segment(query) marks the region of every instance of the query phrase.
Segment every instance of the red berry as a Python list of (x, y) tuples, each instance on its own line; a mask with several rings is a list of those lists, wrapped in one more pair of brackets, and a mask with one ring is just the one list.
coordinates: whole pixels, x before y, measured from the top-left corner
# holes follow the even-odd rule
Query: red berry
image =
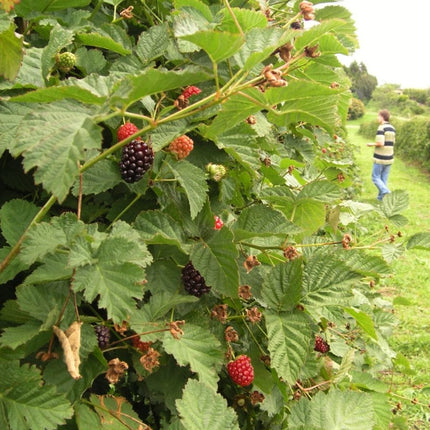
[(249, 385), (253, 382), (254, 378), (254, 370), (252, 365), (251, 360), (247, 355), (241, 355), (234, 360), (235, 361), (230, 361), (227, 365), (227, 370), (232, 380), (237, 384), (244, 387)]
[(326, 148), (322, 148), (322, 153), (326, 153), (327, 151), (327, 149)]
[[(120, 126), (117, 132), (117, 136), (119, 142), (127, 138), (132, 135), (138, 131), (138, 127), (132, 123), (128, 122), (126, 122), (126, 123)], [(135, 140), (140, 140), (141, 138), (139, 137)]]
[(176, 154), (177, 158), (180, 159), (186, 158), (193, 149), (193, 140), (187, 136), (186, 135), (182, 135), (171, 142), (168, 149), (172, 152)]
[(186, 100), (193, 95), (196, 95), (200, 93), (201, 91), (198, 87), (194, 86), (189, 86), (185, 88), (182, 94), (182, 95), (184, 98)]
[(325, 353), (329, 351), (330, 349), (329, 345), (328, 344), (322, 337), (318, 336), (316, 336), (314, 350), (321, 353)]
[(221, 218), (215, 215), (214, 217), (215, 221), (215, 225), (214, 229), (216, 230), (220, 230), (223, 226), (223, 221), (220, 219)]

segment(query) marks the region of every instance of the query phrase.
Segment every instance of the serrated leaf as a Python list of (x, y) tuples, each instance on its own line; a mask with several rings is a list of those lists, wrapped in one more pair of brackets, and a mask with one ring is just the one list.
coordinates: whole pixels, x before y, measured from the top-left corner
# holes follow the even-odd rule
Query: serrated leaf
[(52, 255), (46, 255), (43, 259), (42, 264), (36, 267), (30, 275), (25, 279), (25, 283), (27, 284), (47, 282), (58, 280), (70, 279), (72, 277), (73, 271), (68, 265), (68, 254), (59, 254), (57, 253)]
[(319, 228), (325, 224), (326, 218), (326, 205), (322, 202), (311, 199), (303, 199), (305, 198), (296, 201), (294, 206), (289, 205), (286, 208), (280, 207), (285, 212), (287, 216), (291, 214), (292, 220), (295, 224), (303, 229), (303, 234), (308, 235), (314, 234)]
[(187, 121), (183, 120), (179, 120), (171, 122), (158, 126), (151, 134), (151, 142), (154, 152), (159, 151), (166, 146), (177, 137), (182, 135), (186, 133), (189, 128)]
[[(23, 263), (19, 258), (15, 258), (10, 260), (9, 264), (1, 271), (0, 276), (0, 284), (6, 283), (8, 281), (13, 279), (20, 272), (28, 268), (28, 265)], [(0, 261), (3, 261), (9, 255), (12, 250), (12, 247), (4, 247), (0, 249)]]
[[(116, 161), (109, 159), (103, 159), (92, 166), (83, 173), (82, 188), (82, 195), (94, 194), (98, 194), (113, 188), (113, 187), (122, 182), (121, 175)], [(79, 184), (76, 183), (73, 189), (73, 193), (76, 197), (79, 192)]]
[(334, 130), (339, 119), (337, 107), (338, 103), (339, 95), (328, 86), (317, 83), (305, 81), (294, 81), (284, 87), (278, 88), (269, 88), (265, 93), (268, 106), (278, 105), (282, 103), (277, 110), (268, 112), (268, 120), (279, 126), (287, 126), (301, 122), (309, 123), (315, 126), (319, 126), (326, 130), (330, 135), (334, 134)]
[(245, 40), (243, 36), (239, 34), (234, 34), (226, 32), (222, 32), (213, 30), (203, 30), (190, 35), (181, 36), (181, 38), (190, 42), (200, 47), (206, 52), (214, 63), (220, 62), (230, 57), (239, 51)]
[(219, 293), (234, 298), (237, 294), (237, 289), (239, 285), (239, 274), (236, 259), (238, 252), (234, 243), (232, 234), (225, 226), (219, 231), (215, 232), (211, 238), (205, 242), (199, 242), (193, 247), (190, 258), (194, 266), (205, 279), (206, 285), (210, 286)]
[(93, 49), (88, 49), (84, 47), (80, 47), (75, 53), (76, 57), (76, 67), (79, 69), (84, 71), (86, 75), (97, 74), (98, 78), (104, 77), (100, 74), (107, 64), (107, 61), (104, 56), (101, 50)]
[(243, 91), (243, 92), (230, 96), (222, 106), (222, 110), (220, 112), (206, 131), (206, 136), (212, 139), (216, 139), (217, 136), (222, 134), (227, 130), (231, 128), (241, 121), (243, 121), (251, 115), (256, 113), (266, 107), (269, 111), (272, 105), (268, 105), (264, 96), (257, 88), (252, 88)]
[(292, 310), (300, 300), (302, 285), (302, 263), (301, 259), (296, 259), (283, 264), (278, 265), (271, 269), (268, 274), (263, 283), (261, 294), (264, 302), (268, 307), (270, 309), (279, 312)]
[(417, 233), (409, 238), (406, 245), (407, 249), (430, 249), (430, 233)]
[(17, 12), (24, 13), (29, 13), (35, 11), (45, 12), (50, 11), (60, 10), (70, 8), (76, 8), (88, 6), (91, 0), (27, 0), (24, 2), (22, 2), (16, 6)]
[(222, 9), (221, 12), (223, 14), (222, 23), (219, 28), (224, 31), (227, 31), (233, 33), (241, 33), (239, 32), (247, 33), (253, 29), (264, 29), (267, 25), (267, 18), (259, 11), (257, 11), (235, 7), (229, 10), (225, 9)]
[(206, 201), (206, 194), (208, 190), (205, 173), (204, 171), (185, 160), (175, 161), (166, 161), (165, 162), (170, 169), (177, 180), (184, 190), (187, 196), (190, 208), (191, 219), (194, 219), (202, 208)]
[(333, 183), (323, 180), (308, 183), (302, 189), (298, 195), (296, 199), (311, 199), (323, 202), (327, 202), (341, 198), (341, 191), (340, 187)]
[(307, 316), (302, 313), (276, 313), (268, 311), (264, 313), (268, 337), (268, 348), (270, 352), (271, 362), (271, 366), (277, 371), (278, 375), (290, 384), (294, 384), (298, 377), (301, 369), (305, 363), (312, 337), (310, 322)]
[(203, 383), (190, 379), (189, 380), (183, 391), (182, 399), (178, 399), (176, 403), (178, 411), (181, 416), (181, 421), (184, 427), (188, 430), (200, 430), (204, 429), (219, 430), (239, 430), (237, 417), (233, 409), (229, 408), (225, 399), (220, 395)]
[(382, 246), (381, 250), (383, 258), (389, 263), (391, 263), (398, 258), (404, 253), (404, 248), (402, 244), (388, 243), (387, 243)]
[(182, 226), (174, 219), (164, 212), (156, 210), (152, 211), (146, 211), (141, 213), (135, 220), (135, 226), (141, 233), (143, 239), (149, 244), (168, 244), (177, 246), (179, 249), (183, 249), (183, 243), (185, 239), (182, 232), (183, 230)]
[(41, 58), (43, 50), (42, 48), (37, 48), (34, 47), (30, 48), (26, 48), (18, 74), (14, 82), (14, 88), (27, 87), (35, 88), (39, 87), (43, 87), (45, 85), (44, 80), (41, 73)]
[(289, 234), (298, 232), (298, 227), (288, 221), (283, 214), (267, 206), (261, 205), (255, 205), (243, 210), (236, 221), (232, 226), (232, 230), (235, 237), (235, 241), (242, 241), (254, 237), (261, 237), (276, 236), (280, 238), (284, 238)]
[(353, 366), (353, 362), (355, 353), (355, 349), (351, 348), (342, 358), (342, 360), (338, 370), (337, 371), (335, 376), (333, 379), (333, 383), (336, 384), (340, 383), (343, 380), (348, 376), (350, 380), (351, 379), (350, 372)]
[(372, 430), (375, 422), (374, 417), (372, 399), (371, 395), (365, 393), (359, 392), (331, 390), (326, 394), (320, 390), (310, 401), (303, 397), (301, 400), (293, 405), (291, 411), (291, 417), (289, 423), (289, 428), (293, 430), (313, 428), (318, 429), (343, 430)]
[(163, 343), (164, 348), (168, 353), (173, 355), (180, 366), (190, 365), (191, 370), (198, 374), (200, 381), (206, 384), (213, 390), (217, 391), (217, 382), (219, 378), (217, 372), (220, 368), (223, 360), (223, 355), (220, 342), (210, 331), (202, 327), (186, 323), (182, 328), (184, 333), (179, 339), (175, 339), (168, 331), (164, 336)]
[(20, 325), (15, 327), (11, 326), (4, 328), (2, 334), (0, 338), (0, 345), (5, 346), (14, 350), (20, 346), (24, 344), (39, 334), (41, 330), (41, 323), (34, 320), (32, 320)]
[(382, 202), (382, 209), (384, 213), (387, 218), (392, 217), (396, 215), (400, 215), (400, 213), (408, 208), (409, 204), (409, 197), (407, 192), (403, 190), (395, 190), (385, 196)]
[(37, 206), (30, 202), (18, 199), (13, 199), (5, 203), (0, 210), (0, 225), (3, 236), (12, 247), (19, 239), (26, 229), (27, 229), (35, 215), (38, 213), (39, 209)]
[(18, 74), (24, 54), (22, 49), (24, 40), (22, 36), (18, 37), (15, 33), (15, 25), (11, 24), (8, 30), (0, 33), (0, 76), (2, 76), (6, 79), (12, 81), (15, 79)]
[(145, 66), (151, 61), (155, 59), (162, 55), (167, 50), (169, 42), (169, 30), (167, 25), (168, 24), (164, 23), (159, 25), (151, 27), (148, 31), (142, 32), (139, 37), (138, 41), (136, 45), (136, 53)]
[(316, 255), (307, 262), (304, 270), (303, 281), (303, 295), (302, 300), (304, 304), (313, 305), (321, 307), (330, 304), (339, 304), (341, 300), (351, 295), (350, 290), (352, 283), (361, 278), (361, 275), (353, 271), (342, 262), (334, 258), (327, 258), (323, 255)]
[(18, 361), (4, 361), (3, 359), (0, 363), (0, 372), (3, 376), (0, 380), (0, 391), (2, 395), (0, 399), (0, 403), (3, 417), (12, 429), (29, 430), (53, 430), (57, 428), (73, 415), (73, 410), (70, 404), (63, 395), (57, 393), (54, 387), (47, 384), (42, 384), (42, 380), (39, 372), (35, 367), (30, 367), (27, 365), (20, 367)]
[(16, 144), (11, 154), (16, 156), (22, 153), (24, 157), (23, 165), (26, 171), (36, 168), (34, 176), (36, 183), (42, 183), (46, 190), (50, 192), (61, 201), (66, 197), (70, 188), (78, 175), (78, 162), (84, 158), (84, 150), (99, 148), (101, 143), (101, 128), (91, 121), (91, 110), (80, 104), (70, 101), (62, 101), (46, 105), (43, 110), (30, 113), (25, 117), (26, 125), (17, 131)]
[(130, 50), (123, 47), (123, 45), (117, 42), (109, 36), (93, 32), (91, 33), (79, 33), (76, 35), (76, 39), (86, 46), (91, 46), (109, 50), (117, 53), (121, 55), (126, 55), (131, 54)]
[(392, 272), (392, 268), (381, 257), (373, 255), (369, 255), (365, 253), (355, 249), (351, 249), (350, 252), (341, 255), (341, 259), (353, 270), (368, 276), (378, 276), (381, 274), (388, 274)]
[(122, 84), (114, 94), (112, 98), (113, 100), (117, 99), (125, 103), (130, 104), (146, 96), (162, 92), (181, 88), (188, 85), (194, 85), (199, 82), (207, 80), (209, 76), (206, 72), (196, 67), (186, 67), (180, 71), (168, 71), (156, 69), (149, 69), (136, 76), (127, 76), (124, 80)]

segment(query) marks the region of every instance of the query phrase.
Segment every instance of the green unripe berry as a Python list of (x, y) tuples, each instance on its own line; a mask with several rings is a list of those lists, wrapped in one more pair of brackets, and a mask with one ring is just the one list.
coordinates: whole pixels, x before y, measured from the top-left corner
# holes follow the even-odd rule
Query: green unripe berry
[(62, 71), (67, 73), (68, 72), (75, 66), (76, 62), (76, 55), (70, 52), (64, 52), (56, 55), (56, 62), (58, 69)]
[(227, 172), (226, 168), (222, 165), (221, 164), (217, 164), (209, 163), (206, 167), (207, 172), (208, 172), (211, 179), (217, 182), (221, 180), (226, 174)]

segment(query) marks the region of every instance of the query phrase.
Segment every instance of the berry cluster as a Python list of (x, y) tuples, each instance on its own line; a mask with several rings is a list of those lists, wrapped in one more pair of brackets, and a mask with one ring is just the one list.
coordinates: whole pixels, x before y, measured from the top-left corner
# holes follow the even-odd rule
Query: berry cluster
[(227, 365), (227, 369), (228, 373), (233, 381), (237, 384), (244, 387), (249, 385), (253, 382), (254, 378), (254, 370), (251, 361), (250, 357), (245, 355), (241, 355), (234, 360), (235, 361), (230, 361)]
[(182, 93), (182, 97), (183, 96), (185, 100), (192, 96), (192, 95), (196, 95), (200, 93), (201, 91), (198, 87), (194, 86), (187, 86)]
[(94, 328), (97, 337), (98, 345), (102, 350), (104, 348), (109, 344), (110, 340), (110, 332), (108, 327), (101, 325), (99, 325)]
[(321, 353), (327, 353), (330, 349), (329, 345), (328, 344), (322, 337), (318, 336), (316, 336), (314, 350)]
[(214, 217), (215, 223), (214, 229), (216, 230), (220, 230), (223, 226), (223, 222), (220, 217), (219, 217), (215, 215)]
[(122, 155), (120, 163), (120, 170), (121, 176), (127, 183), (134, 183), (141, 179), (146, 171), (150, 169), (154, 160), (154, 154), (152, 148), (145, 142), (137, 139), (130, 142), (130, 143), (123, 147), (122, 151)]
[(182, 135), (177, 138), (170, 143), (169, 147), (169, 151), (170, 151), (175, 154), (176, 154), (177, 158), (180, 159), (186, 158), (193, 149), (193, 145), (194, 143), (192, 139), (185, 135)]
[[(132, 135), (138, 131), (138, 127), (134, 124), (130, 122), (126, 122), (126, 123), (120, 126), (117, 132), (117, 136), (119, 142), (127, 138)], [(141, 138), (139, 137), (135, 140), (140, 140)]]
[(211, 288), (210, 286), (207, 286), (204, 278), (199, 272), (199, 271), (195, 269), (191, 261), (186, 264), (186, 265), (182, 270), (182, 279), (185, 289), (188, 293), (197, 297), (201, 297), (204, 294), (209, 292)]

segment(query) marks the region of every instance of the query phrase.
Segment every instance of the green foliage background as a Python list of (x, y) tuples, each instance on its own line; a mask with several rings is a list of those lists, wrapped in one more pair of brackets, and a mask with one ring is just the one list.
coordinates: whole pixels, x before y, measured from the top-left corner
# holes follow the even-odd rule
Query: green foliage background
[[(350, 13), (332, 1), (315, 10), (316, 26), (304, 25), (299, 2), (227, 2), (190, 0), (133, 2), (132, 19), (121, 17), (122, 0), (80, 0), (50, 1), (22, 0), (10, 14), (0, 13), (0, 143), (2, 191), (0, 213), (2, 298), (0, 351), (2, 367), (0, 425), (12, 429), (76, 428), (245, 429), (344, 429), (386, 429), (391, 419), (389, 387), (378, 379), (378, 370), (389, 367), (396, 354), (386, 342), (395, 321), (388, 305), (369, 287), (391, 273), (389, 263), (407, 248), (429, 248), (430, 236), (425, 233), (403, 238), (390, 233), (408, 222), (401, 212), (409, 205), (406, 192), (392, 192), (381, 205), (356, 203), (357, 177), (344, 129), (350, 99), (349, 82), (335, 54), (347, 54), (357, 45)], [(155, 151), (154, 167), (139, 181), (129, 185), (122, 180), (118, 168), (122, 147), (140, 135)], [(73, 379), (63, 359), (71, 356), (53, 334), (53, 325), (65, 331), (76, 320), (83, 322), (79, 339), (69, 346), (77, 349), (79, 378)], [(252, 385), (244, 388), (233, 384), (224, 368), (230, 357), (249, 354), (256, 374)], [(190, 260), (212, 290), (199, 299), (186, 293), (181, 282), (181, 270)], [(186, 160), (178, 160), (166, 149), (171, 141), (185, 133), (194, 139), (194, 149)], [(117, 383), (108, 383), (105, 375), (113, 358), (126, 362), (127, 370)], [(155, 368), (144, 368), (148, 355), (136, 346), (134, 339), (149, 343), (159, 355)], [(67, 51), (76, 54), (76, 66), (66, 73), (58, 68), (56, 54)], [(371, 214), (380, 219), (382, 228), (376, 237), (369, 237), (361, 217)], [(118, 143), (115, 131), (128, 119), (140, 128), (134, 135)], [(202, 90), (181, 110), (174, 103), (189, 84)], [(112, 342), (103, 350), (98, 346), (94, 326), (108, 326)], [(225, 165), (228, 174), (218, 181), (208, 174), (208, 163)], [(315, 336), (321, 336), (331, 345), (329, 354), (314, 352)], [(238, 341), (228, 341), (224, 333), (228, 325), (238, 333)], [(221, 304), (228, 310), (225, 321), (212, 317)], [(214, 230), (215, 214), (225, 222), (221, 230)], [(251, 308), (262, 313), (259, 321), (248, 318)], [(237, 293), (245, 285), (252, 289), (250, 298)], [(289, 57), (278, 54), (281, 47), (288, 47)], [(248, 259), (261, 263), (249, 270)]]

